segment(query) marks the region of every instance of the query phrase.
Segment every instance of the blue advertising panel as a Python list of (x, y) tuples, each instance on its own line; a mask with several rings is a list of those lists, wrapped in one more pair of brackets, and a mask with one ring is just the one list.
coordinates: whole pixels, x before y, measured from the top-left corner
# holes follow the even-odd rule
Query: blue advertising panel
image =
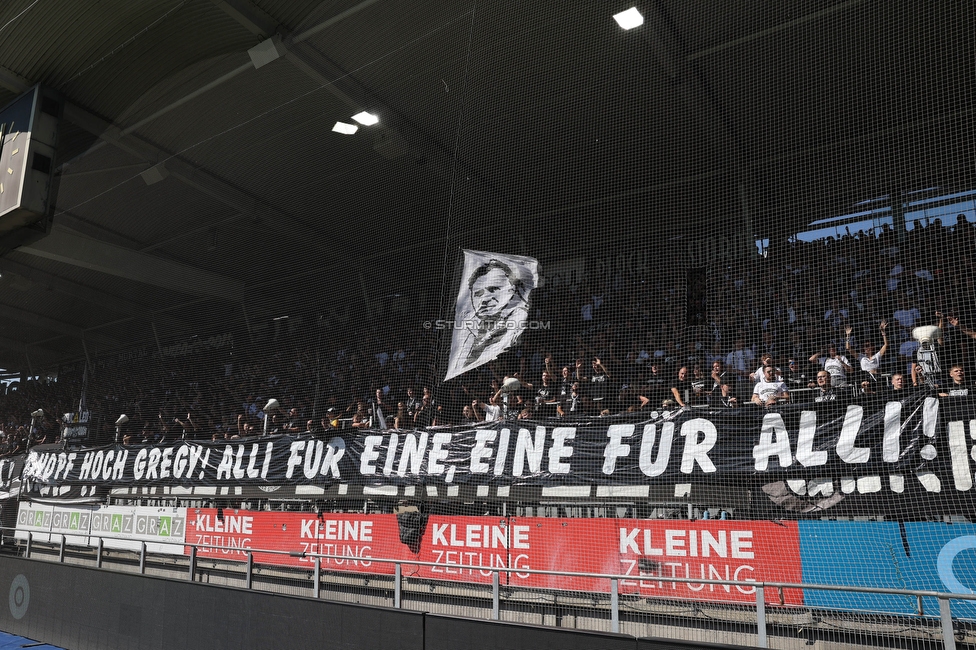
[[(976, 525), (932, 522), (822, 522), (800, 521), (799, 526), (803, 583), (859, 586), (969, 594), (976, 594)], [(919, 614), (916, 598), (908, 596), (805, 590), (804, 598), (807, 605), (817, 607), (879, 611), (907, 615)], [(953, 616), (976, 620), (976, 601), (952, 601)], [(937, 616), (939, 611), (936, 599), (923, 599), (924, 615)]]

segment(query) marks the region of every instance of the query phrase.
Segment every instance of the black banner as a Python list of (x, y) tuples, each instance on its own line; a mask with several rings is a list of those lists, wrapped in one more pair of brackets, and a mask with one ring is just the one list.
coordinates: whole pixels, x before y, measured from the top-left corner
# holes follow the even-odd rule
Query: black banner
[(823, 500), (842, 493), (900, 493), (907, 490), (959, 495), (971, 491), (976, 440), (976, 406), (970, 398), (939, 399), (918, 394), (903, 401), (878, 402), (873, 407), (835, 402), (764, 409), (753, 405), (723, 410), (693, 408), (656, 414), (653, 419), (637, 422), (610, 417), (575, 423), (551, 420), (487, 423), (481, 428), (433, 428), (423, 431), (343, 431), (330, 435), (282, 435), (215, 443), (182, 441), (154, 446), (111, 446), (73, 451), (51, 446), (30, 450), (22, 475), (32, 492), (44, 488), (48, 495), (66, 493), (66, 486), (94, 486), (102, 488), (170, 486), (174, 488), (240, 486), (270, 490), (284, 485), (325, 486), (344, 484), (395, 486), (609, 486), (670, 485), (700, 481), (781, 483), (794, 495)]

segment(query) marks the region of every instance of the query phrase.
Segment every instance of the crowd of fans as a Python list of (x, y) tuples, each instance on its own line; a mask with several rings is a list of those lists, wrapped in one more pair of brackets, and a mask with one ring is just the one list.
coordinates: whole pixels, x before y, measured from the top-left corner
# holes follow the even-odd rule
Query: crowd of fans
[[(88, 443), (107, 443), (116, 438), (115, 420), (124, 412), (129, 418), (117, 433), (123, 444), (157, 443), (182, 438), (217, 440), (267, 433), (317, 431), (333, 428), (405, 428), (472, 423), (497, 418), (576, 418), (640, 410), (705, 405), (721, 408), (773, 407), (785, 401), (851, 399), (919, 386), (947, 395), (961, 395), (976, 359), (970, 344), (976, 336), (973, 304), (975, 225), (961, 218), (951, 227), (935, 222), (898, 235), (890, 228), (822, 241), (773, 243), (764, 257), (709, 261), (707, 312), (689, 321), (685, 298), (686, 266), (669, 259), (637, 275), (618, 272), (598, 280), (548, 283), (532, 293), (530, 317), (549, 327), (525, 332), (519, 344), (493, 362), (443, 383), (443, 335), (399, 321), (328, 341), (295, 332), (291, 337), (180, 357), (157, 358), (60, 374), (56, 381), (28, 381), (0, 396), (1, 454), (21, 453), (30, 445), (57, 442), (60, 434), (59, 417), (83, 407), (92, 413)], [(945, 334), (936, 349), (943, 368), (941, 387), (928, 386), (918, 367), (913, 327), (938, 324)], [(272, 398), (279, 406), (265, 409)], [(45, 415), (31, 419), (37, 408)]]

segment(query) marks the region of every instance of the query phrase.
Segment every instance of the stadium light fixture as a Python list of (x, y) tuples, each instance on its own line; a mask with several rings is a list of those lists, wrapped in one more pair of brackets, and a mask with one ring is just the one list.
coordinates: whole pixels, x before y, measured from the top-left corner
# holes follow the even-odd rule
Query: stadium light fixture
[(379, 120), (378, 116), (377, 116), (366, 111), (364, 111), (352, 116), (352, 119), (364, 126), (368, 126), (376, 124)]
[(613, 17), (620, 26), (622, 28), (626, 30), (632, 29), (638, 27), (643, 24), (644, 20), (643, 16), (634, 6), (624, 11), (614, 15)]
[(332, 131), (343, 134), (347, 135), (351, 135), (356, 133), (359, 127), (354, 124), (350, 124), (338, 121), (333, 128)]

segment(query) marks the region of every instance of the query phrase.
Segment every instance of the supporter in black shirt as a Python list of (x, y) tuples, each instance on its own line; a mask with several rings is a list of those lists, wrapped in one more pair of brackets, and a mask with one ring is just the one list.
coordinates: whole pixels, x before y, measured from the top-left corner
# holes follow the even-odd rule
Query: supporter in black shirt
[(886, 397), (893, 399), (903, 399), (908, 397), (911, 391), (911, 389), (906, 385), (904, 373), (896, 373), (891, 376), (889, 389), (885, 391)]
[(699, 365), (695, 365), (691, 374), (691, 391), (690, 396), (691, 404), (696, 405), (703, 405), (707, 403), (708, 392), (705, 389), (706, 381)]
[(282, 432), (293, 433), (298, 433), (302, 431), (302, 419), (297, 408), (293, 406), (289, 411), (281, 428)]
[(594, 403), (597, 409), (604, 409), (604, 404), (608, 399), (611, 393), (611, 378), (605, 367), (599, 358), (594, 358), (591, 363), (592, 371), (592, 375), (587, 378), (589, 383), (585, 393), (588, 399)]
[(574, 416), (582, 415), (582, 402), (578, 383), (574, 382), (571, 385), (570, 390), (565, 399), (561, 400), (557, 408), (557, 412), (559, 416), (573, 415)]
[(422, 397), (421, 405), (414, 417), (414, 424), (422, 429), (433, 425), (436, 413), (436, 408), (432, 402), (429, 394)]
[(533, 406), (539, 415), (546, 417), (555, 416), (556, 412), (555, 405), (560, 396), (558, 389), (553, 381), (549, 372), (544, 370), (542, 373), (542, 380), (541, 384), (533, 384), (523, 381), (521, 383), (522, 387), (534, 391), (534, 402)]
[(644, 393), (653, 407), (657, 408), (661, 406), (664, 400), (668, 398), (669, 388), (666, 380), (660, 367), (656, 362), (651, 362), (650, 371), (646, 376), (644, 382), (646, 386)]
[(405, 401), (406, 416), (411, 422), (422, 405), (422, 400), (416, 393), (415, 389), (412, 387), (408, 387), (407, 392), (407, 398)]
[(686, 366), (682, 366), (678, 371), (677, 375), (671, 385), (671, 398), (675, 400), (676, 404), (682, 407), (686, 406), (693, 393), (693, 388), (688, 369)]
[(715, 360), (712, 364), (711, 377), (713, 381), (709, 393), (720, 395), (721, 393), (721, 386), (728, 383), (728, 373), (722, 361), (720, 360)]
[(558, 391), (548, 371), (542, 371), (542, 384), (534, 384), (524, 381), (520, 384), (527, 389), (535, 391), (534, 399), (537, 404), (554, 401), (558, 398)]
[(825, 369), (818, 372), (816, 380), (817, 385), (814, 391), (813, 402), (818, 403), (833, 402), (837, 400), (839, 396), (833, 387), (831, 375)]
[(965, 397), (970, 395), (970, 387), (965, 381), (965, 375), (964, 370), (961, 365), (953, 365), (950, 369), (949, 374), (951, 381), (941, 388), (939, 392), (939, 397)]
[(788, 389), (792, 390), (808, 387), (809, 382), (807, 375), (800, 363), (795, 359), (791, 358), (788, 362), (787, 370), (784, 377)]

